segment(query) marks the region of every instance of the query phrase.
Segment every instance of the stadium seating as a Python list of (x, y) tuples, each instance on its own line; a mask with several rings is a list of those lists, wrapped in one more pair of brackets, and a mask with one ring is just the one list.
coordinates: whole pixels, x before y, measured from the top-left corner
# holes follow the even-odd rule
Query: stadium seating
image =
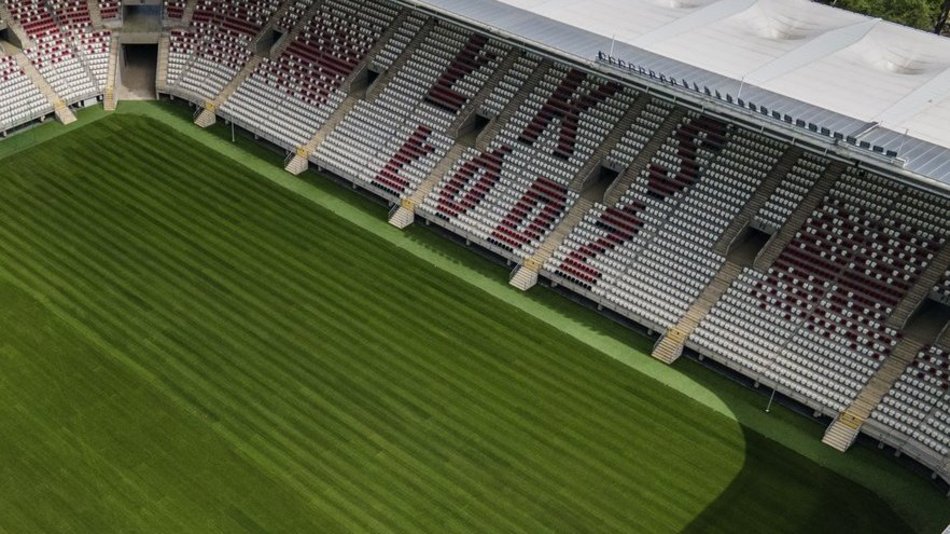
[(503, 126), (484, 152), (470, 149), (426, 198), (420, 209), (462, 232), (468, 239), (484, 244), (507, 256), (522, 259), (530, 257), (579, 196), (576, 187), (571, 188), (582, 167), (590, 161), (612, 127), (618, 123), (637, 96), (635, 91), (558, 64), (548, 71), (519, 108)]
[(914, 362), (908, 367), (872, 414), (872, 424), (879, 423), (894, 440), (919, 449), (927, 453), (942, 457), (950, 456), (950, 351), (934, 346), (929, 346), (919, 352)]
[(807, 153), (793, 167), (767, 202), (754, 217), (753, 225), (770, 234), (777, 232), (818, 180), (828, 164), (827, 160), (815, 154)]
[[(591, 294), (659, 329), (665, 329), (677, 321), (725, 259), (711, 252), (712, 246), (777, 159), (781, 151), (770, 142), (747, 132), (729, 133), (725, 124), (691, 112), (684, 118), (615, 206), (597, 205), (545, 265), (545, 272), (553, 278)], [(630, 160), (629, 143), (644, 143), (642, 131), (655, 129), (662, 116), (660, 108), (650, 114), (648, 122), (637, 122), (611, 157), (621, 164)]]
[[(97, 96), (100, 92), (92, 71), (81, 59), (88, 50), (100, 50), (103, 44), (97, 41), (94, 45), (91, 34), (83, 34), (91, 40), (84, 42), (85, 36), (74, 42), (71, 29), (74, 23), (67, 22), (68, 27), (61, 29), (47, 3), (39, 0), (5, 0), (6, 6), (11, 16), (23, 29), (34, 44), (23, 51), (33, 64), (62, 100), (72, 102)], [(77, 15), (79, 22), (75, 23), (82, 27), (82, 15)], [(56, 5), (65, 6), (68, 2), (52, 2)], [(67, 10), (60, 13), (68, 16), (72, 15)], [(108, 49), (109, 42), (106, 38), (104, 46)]]
[(278, 0), (198, 0), (189, 29), (171, 31), (167, 83), (170, 91), (186, 97), (192, 96), (204, 101), (212, 101), (235, 76), (252, 55), (251, 47), (256, 36), (279, 6)]
[(183, 18), (187, 2), (186, 0), (163, 0), (163, 18), (172, 21), (179, 21)]
[(276, 28), (286, 32), (295, 27), (300, 19), (310, 7), (313, 3), (313, 0), (294, 0), (285, 13), (276, 23)]
[(409, 16), (408, 20), (397, 28), (393, 36), (373, 59), (372, 66), (375, 72), (383, 72), (387, 71), (402, 53), (406, 47), (422, 28), (428, 17), (418, 12), (413, 11)]
[(265, 58), (248, 79), (244, 81), (222, 108), (222, 112), (237, 124), (260, 131), (264, 137), (280, 145), (295, 147), (305, 144), (347, 96), (341, 85), (353, 72), (396, 15), (396, 10), (389, 5), (374, 0), (361, 3), (350, 0), (335, 0), (322, 4), (297, 37), (277, 59), (271, 60)]
[(4, 132), (18, 125), (52, 112), (52, 107), (48, 101), (40, 92), (19, 66), (14, 58), (9, 56), (1, 56), (0, 61), (0, 94), (5, 95), (0, 101), (0, 131)]
[(119, 0), (98, 0), (101, 19), (105, 21), (111, 21), (122, 18), (121, 8)]
[(61, 31), (72, 38), (78, 55), (92, 72), (95, 82), (97, 92), (103, 92), (107, 83), (106, 79), (107, 75), (111, 40), (111, 33), (107, 30), (95, 30), (92, 25), (87, 0), (53, 0), (48, 3), (60, 26)]
[(314, 160), (394, 200), (408, 196), (426, 179), (453, 144), (449, 129), (459, 113), (484, 85), (509, 49), (480, 35), (435, 23), (410, 58), (395, 74), (371, 102), (361, 101), (332, 132), (314, 156)]
[(946, 238), (945, 223), (950, 212), (945, 203), (936, 205), (923, 194), (853, 167), (842, 177), (765, 274), (747, 269), (693, 336), (696, 344), (726, 358), (752, 376), (767, 379), (836, 412), (846, 408), (901, 337), (899, 333), (885, 326), (885, 321)]

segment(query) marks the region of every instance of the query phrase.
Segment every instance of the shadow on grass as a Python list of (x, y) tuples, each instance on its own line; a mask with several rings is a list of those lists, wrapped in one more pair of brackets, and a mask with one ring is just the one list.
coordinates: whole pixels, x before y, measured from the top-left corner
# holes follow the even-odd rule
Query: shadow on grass
[(761, 524), (762, 531), (775, 532), (896, 533), (913, 532), (910, 526), (877, 495), (870, 490), (758, 433), (742, 425), (746, 446), (746, 456), (742, 469), (725, 491), (690, 524), (682, 531), (688, 533), (707, 533), (712, 532), (733, 533), (737, 524)]

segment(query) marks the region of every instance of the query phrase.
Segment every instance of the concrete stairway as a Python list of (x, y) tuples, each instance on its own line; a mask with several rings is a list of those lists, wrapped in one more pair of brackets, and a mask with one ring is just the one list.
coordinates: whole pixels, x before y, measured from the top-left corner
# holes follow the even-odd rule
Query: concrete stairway
[(791, 145), (760, 184), (750, 199), (745, 205), (742, 210), (730, 223), (714, 247), (714, 251), (719, 254), (725, 256), (734, 241), (753, 219), (756, 213), (763, 207), (803, 154), (804, 150), (799, 147)]
[(950, 350), (950, 323), (946, 326), (945, 326), (933, 344), (946, 350)]
[(908, 336), (901, 340), (894, 348), (892, 355), (888, 357), (847, 408), (839, 414), (825, 432), (822, 442), (842, 452), (846, 451), (856, 438), (862, 425), (905, 370), (913, 361), (926, 343)]
[(369, 71), (369, 67), (378, 54), (383, 50), (388, 42), (410, 16), (411, 12), (409, 9), (403, 8), (397, 15), (388, 27), (375, 42), (373, 47), (366, 53), (360, 62), (346, 79), (341, 83), (341, 91), (351, 92), (354, 84), (357, 80), (366, 79)]
[(399, 207), (390, 216), (389, 223), (398, 228), (403, 229), (414, 222), (415, 207), (419, 205), (438, 183), (451, 169), (455, 162), (461, 158), (466, 146), (465, 144), (457, 141), (435, 167), (429, 175), (409, 197), (402, 200)]
[(686, 340), (716, 303), (725, 293), (733, 282), (742, 273), (742, 266), (727, 260), (723, 264), (711, 281), (687, 310), (677, 323), (669, 329), (666, 333), (654, 346), (652, 356), (667, 364), (671, 364), (681, 356)]
[(181, 24), (186, 27), (190, 25), (195, 11), (197, 6), (197, 0), (187, 0), (186, 6), (181, 20)]
[(91, 23), (96, 28), (103, 28), (104, 25), (101, 16), (98, 0), (87, 0), (88, 11)]
[(306, 144), (298, 147), (294, 156), (289, 163), (285, 166), (285, 170), (291, 174), (298, 175), (307, 170), (309, 166), (309, 158), (313, 153), (326, 138), (346, 116), (360, 98), (356, 95), (350, 94), (330, 116), (326, 122), (318, 129)]
[(169, 58), (170, 38), (168, 34), (163, 33), (160, 37), (158, 47), (157, 67), (156, 76), (156, 92), (162, 93), (167, 92), (167, 81)]
[[(269, 55), (270, 58), (275, 58), (282, 54), (297, 37), (316, 13), (323, 5), (323, 1), (315, 1), (304, 12), (293, 27), (288, 29), (287, 33), (282, 36), (272, 48)], [(272, 17), (272, 24), (276, 25), (283, 13), (279, 14), (281, 15)], [(267, 30), (271, 29), (272, 26), (262, 31), (261, 36)], [(290, 9), (288, 4), (287, 9)]]
[(118, 67), (118, 57), (120, 45), (118, 36), (113, 35), (111, 39), (109, 60), (103, 102), (104, 111), (114, 111), (117, 105), (116, 90), (116, 79)]
[(579, 171), (570, 187), (574, 190), (581, 190), (585, 184), (599, 168), (609, 154), (617, 145), (652, 98), (648, 93), (642, 93), (626, 111), (617, 123), (613, 126), (597, 149), (588, 161)]
[(374, 100), (382, 91), (393, 77), (402, 70), (402, 67), (412, 59), (416, 50), (427, 37), (435, 24), (435, 19), (430, 17), (423, 25), (409, 43), (405, 47), (400, 55), (385, 72), (378, 77), (366, 93), (365, 99), (368, 101)]
[(903, 328), (913, 314), (928, 296), (950, 266), (950, 242), (945, 242), (917, 280), (894, 310), (888, 319), (885, 325), (899, 330)]
[(7, 43), (4, 47), (5, 51), (13, 56), (20, 68), (21, 68), (52, 106), (56, 117), (62, 124), (69, 124), (76, 121), (75, 116), (70, 109), (47, 82), (40, 73), (30, 62), (24, 53), (18, 51), (13, 47)]
[[(13, 32), (15, 39), (19, 41), (20, 45), (23, 49), (31, 48), (33, 44), (23, 29), (13, 18), (6, 7), (5, 2), (0, 2), (0, 21), (6, 23), (9, 30)], [(15, 52), (15, 48), (14, 51), (7, 50), (8, 55), (13, 55)]]
[(657, 152), (674, 130), (686, 113), (684, 108), (677, 107), (670, 113), (638, 155), (634, 159), (624, 172), (619, 175), (605, 192), (604, 203), (608, 206), (614, 206), (633, 182), (647, 166)]
[(832, 161), (823, 174), (795, 210), (788, 218), (780, 230), (770, 238), (766, 245), (755, 259), (754, 268), (760, 272), (764, 272), (768, 269), (794, 237), (802, 225), (818, 206), (836, 182), (845, 169), (845, 164), (837, 161)]
[[(285, 167), (286, 171), (297, 176), (308, 169), (310, 156), (345, 117), (360, 99), (361, 95), (351, 91), (338, 108), (331, 115), (326, 122), (305, 145), (298, 147), (294, 156)], [(392, 75), (412, 57), (414, 49), (424, 40), (435, 23), (434, 19), (430, 19), (423, 26), (389, 70), (377, 80), (371, 88), (361, 98), (369, 100), (379, 94)], [(409, 15), (409, 10), (403, 9), (390, 26), (381, 36), (373, 47), (366, 55), (344, 84), (347, 87), (351, 86), (354, 77), (358, 75), (368, 67), (372, 60), (383, 48), (388, 40)], [(305, 24), (299, 23), (295, 28), (294, 32), (299, 32)], [(285, 46), (289, 46), (291, 41), (287, 41)]]
[(205, 107), (196, 119), (194, 123), (203, 128), (213, 125), (216, 121), (216, 112), (237, 89), (253, 72), (264, 58), (256, 55), (252, 55), (245, 65), (211, 102), (205, 102)]
[(533, 255), (525, 260), (515, 271), (510, 279), (509, 284), (523, 291), (531, 288), (537, 283), (538, 275), (544, 264), (553, 254), (576, 225), (582, 220), (584, 215), (593, 207), (594, 202), (588, 199), (580, 197), (558, 224), (547, 236)]
[(550, 60), (544, 59), (541, 63), (529, 77), (516, 94), (512, 97), (508, 103), (498, 116), (494, 117), (489, 124), (478, 136), (475, 143), (475, 148), (481, 151), (486, 150), (491, 139), (493, 139), (501, 129), (518, 110), (553, 64)]
[(863, 420), (858, 420), (843, 413), (838, 416), (826, 430), (821, 442), (841, 452), (844, 452), (853, 444), (860, 432), (860, 428), (863, 424)]
[(270, 32), (276, 29), (277, 24), (295, 4), (297, 0), (282, 0), (270, 18), (264, 25), (253, 42), (253, 46), (256, 46), (261, 38)]
[(453, 137), (457, 137), (464, 132), (468, 124), (473, 123), (479, 109), (495, 87), (503, 80), (515, 63), (523, 54), (522, 50), (512, 48), (483, 86), (469, 101), (450, 126), (448, 130), (448, 134)]

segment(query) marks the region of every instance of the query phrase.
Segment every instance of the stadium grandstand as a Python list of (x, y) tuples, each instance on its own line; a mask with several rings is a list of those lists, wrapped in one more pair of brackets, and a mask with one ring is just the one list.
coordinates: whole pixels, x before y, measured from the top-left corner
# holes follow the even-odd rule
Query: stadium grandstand
[(653, 334), (652, 356), (670, 365), (685, 354), (775, 394), (828, 421), (822, 442), (844, 453), (861, 435), (913, 460), (935, 479), (950, 480), (950, 40), (804, 0), (176, 0), (125, 3), (118, 0), (1, 0), (0, 5), (0, 132), (10, 137), (52, 116), (68, 125), (78, 110), (100, 103), (110, 111), (127, 95), (141, 95), (140, 72), (147, 71), (145, 97), (190, 102), (198, 127), (225, 122), (282, 151), (286, 170), (296, 176), (313, 168), (386, 200), (392, 226), (433, 225), (511, 266), (510, 285), (524, 292), (541, 282)]

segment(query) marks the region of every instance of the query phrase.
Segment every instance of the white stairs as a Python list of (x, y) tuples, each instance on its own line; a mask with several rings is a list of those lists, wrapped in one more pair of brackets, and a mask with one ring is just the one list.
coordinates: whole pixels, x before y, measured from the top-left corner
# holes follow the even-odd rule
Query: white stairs
[(414, 204), (408, 199), (403, 199), (399, 205), (391, 212), (388, 221), (391, 225), (399, 229), (403, 229), (414, 223)]
[(285, 167), (285, 171), (286, 171), (295, 176), (299, 175), (306, 171), (309, 167), (309, 158), (310, 152), (304, 147), (299, 147), (296, 152)]
[(543, 241), (535, 253), (516, 268), (509, 280), (509, 285), (525, 291), (537, 284), (539, 273), (546, 261), (550, 258), (570, 232), (572, 228), (582, 220), (584, 214), (593, 207), (594, 202), (581, 196), (573, 205), (551, 233)]

